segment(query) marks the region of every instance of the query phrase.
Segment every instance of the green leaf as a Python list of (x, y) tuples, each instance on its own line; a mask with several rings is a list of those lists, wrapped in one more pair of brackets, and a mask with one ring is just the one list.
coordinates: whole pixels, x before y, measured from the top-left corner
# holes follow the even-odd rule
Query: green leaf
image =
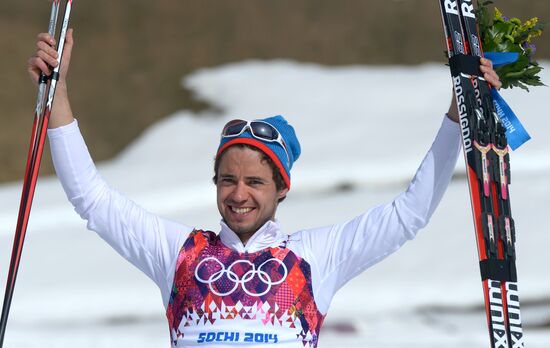
[(518, 17), (509, 19), (494, 8), (494, 15), (490, 14), (489, 8), (494, 2), (490, 0), (477, 0), (477, 6), (476, 13), (480, 34), (485, 51), (502, 52), (515, 52), (520, 54), (517, 62), (501, 67), (495, 69), (501, 80), (502, 84), (502, 88), (510, 88), (517, 87), (528, 91), (528, 86), (539, 86), (544, 85), (540, 80), (539, 74), (541, 69), (536, 61), (532, 60), (532, 50), (529, 48), (522, 48), (531, 40), (539, 36), (545, 26), (545, 23), (531, 19), (524, 24)]

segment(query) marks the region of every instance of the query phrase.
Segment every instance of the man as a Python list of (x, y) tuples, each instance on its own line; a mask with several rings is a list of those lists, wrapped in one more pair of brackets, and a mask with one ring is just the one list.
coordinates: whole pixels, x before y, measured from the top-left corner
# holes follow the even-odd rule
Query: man
[[(252, 121), (236, 120), (230, 122), (223, 128), (214, 166), (218, 208), (222, 218), (220, 232), (216, 233), (186, 226), (151, 214), (109, 187), (98, 174), (73, 117), (68, 97), (66, 79), (73, 43), (72, 30), (69, 30), (53, 113), (50, 122), (49, 136), (55, 168), (69, 199), (79, 214), (88, 221), (88, 227), (96, 232), (124, 257), (149, 276), (160, 288), (169, 324), (172, 347), (203, 346), (249, 346), (316, 347), (322, 324), (333, 296), (346, 282), (399, 248), (405, 242), (413, 238), (418, 230), (426, 225), (450, 181), (460, 149), (460, 132), (456, 107), (453, 101), (433, 144), (407, 190), (387, 204), (379, 205), (348, 221), (320, 228), (303, 230), (287, 235), (280, 230), (275, 218), (277, 206), (285, 198), (291, 187), (291, 168), (302, 150), (294, 129), (281, 115)], [(36, 55), (30, 58), (28, 68), (32, 81), (37, 82), (39, 72), (51, 73), (50, 66), (57, 65), (53, 39), (47, 34), (39, 34)], [(500, 82), (489, 61), (482, 60), (481, 69), (492, 86), (500, 87)]]

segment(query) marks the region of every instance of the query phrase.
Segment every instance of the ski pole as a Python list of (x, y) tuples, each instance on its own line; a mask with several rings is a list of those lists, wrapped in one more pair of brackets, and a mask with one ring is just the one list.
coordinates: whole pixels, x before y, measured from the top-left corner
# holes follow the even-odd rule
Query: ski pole
[[(67, 0), (61, 32), (57, 48), (58, 57), (57, 59), (58, 65), (53, 71), (52, 75), (49, 79), (41, 74), (39, 81), (39, 89), (30, 145), (24, 179), (22, 193), (11, 258), (3, 304), (2, 313), (0, 319), (0, 348), (3, 346), (8, 317), (12, 299), (24, 241), (38, 175), (48, 125), (53, 105), (53, 101), (59, 73), (64, 46), (72, 5), (72, 0)], [(54, 0), (50, 17), (49, 33), (53, 36), (55, 30), (59, 8), (60, 0)], [(44, 102), (47, 93), (47, 102), (44, 110)], [(50, 84), (46, 82), (51, 79)]]

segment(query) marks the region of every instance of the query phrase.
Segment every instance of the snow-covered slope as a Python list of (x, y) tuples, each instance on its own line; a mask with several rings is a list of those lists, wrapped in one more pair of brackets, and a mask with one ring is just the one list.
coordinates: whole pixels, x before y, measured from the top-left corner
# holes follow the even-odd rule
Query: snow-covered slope
[[(296, 128), (304, 152), (293, 168), (293, 187), (287, 200), (280, 206), (278, 218), (287, 232), (349, 218), (373, 205), (390, 199), (405, 188), (435, 135), (452, 95), (448, 69), (436, 63), (412, 67), (328, 67), (282, 60), (278, 61), (247, 61), (199, 71), (181, 81), (215, 109), (198, 115), (183, 110), (154, 125), (115, 159), (100, 164), (100, 171), (109, 183), (153, 212), (193, 225), (217, 230), (219, 218), (215, 205), (215, 189), (211, 182), (213, 159), (221, 127), (232, 118), (258, 118), (282, 113)], [(109, 249), (95, 234), (85, 231), (85, 225), (72, 210), (55, 178), (42, 178), (38, 186), (13, 305), (5, 347), (99, 347), (168, 347), (168, 334), (159, 294), (153, 284)], [(351, 282), (335, 297), (319, 342), (321, 347), (484, 347), (488, 345), (477, 259), (465, 176), (457, 175), (427, 229), (397, 253)], [(550, 239), (546, 214), (550, 206), (550, 123), (546, 116), (550, 90), (538, 87), (528, 94), (517, 90), (502, 92), (534, 138), (512, 155), (512, 206), (518, 233), (518, 269), (527, 345), (531, 347), (550, 347), (550, 258), (546, 257)], [(19, 182), (0, 187), (0, 282), (5, 283), (21, 187)], [(456, 173), (464, 174), (464, 164), (460, 160)], [(545, 69), (542, 81), (550, 81), (550, 74)]]

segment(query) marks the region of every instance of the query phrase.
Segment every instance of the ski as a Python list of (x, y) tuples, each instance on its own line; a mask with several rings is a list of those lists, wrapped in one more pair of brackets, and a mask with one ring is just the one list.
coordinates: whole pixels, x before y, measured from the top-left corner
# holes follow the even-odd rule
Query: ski
[(491, 344), (491, 348), (517, 348), (524, 347), (517, 287), (517, 275), (515, 265), (515, 233), (508, 192), (510, 178), (509, 151), (504, 127), (494, 109), (490, 87), (479, 70), (479, 59), (484, 56), (472, 0), (440, 0), (440, 5), (447, 43), (449, 62), (458, 106), (474, 222)]
[[(489, 160), (492, 168), (492, 190), (494, 199), (497, 203), (495, 209), (497, 213), (499, 237), (498, 259), (502, 261), (495, 266), (506, 271), (501, 277), (504, 305), (508, 335), (508, 345), (514, 348), (524, 347), (517, 281), (517, 274), (515, 264), (515, 231), (514, 222), (512, 217), (508, 191), (508, 186), (510, 182), (510, 169), (509, 150), (506, 135), (506, 129), (495, 111), (491, 96), (490, 87), (486, 81), (480, 80), (477, 87), (479, 93), (478, 104), (490, 122), (492, 133), (492, 152)], [(459, 0), (464, 28), (470, 53), (478, 57), (483, 57), (481, 41), (473, 8), (472, 0)]]
[[(5, 292), (0, 322), (0, 348), (3, 346), (4, 339), (19, 266), (25, 237), (41, 161), (49, 120), (51, 114), (60, 67), (69, 20), (72, 7), (72, 0), (66, 0), (64, 16), (57, 48), (58, 58), (58, 64), (49, 77), (41, 74), (38, 82), (39, 87), (28, 155), (16, 228)], [(48, 32), (54, 36), (60, 4), (60, 0), (53, 0)]]

